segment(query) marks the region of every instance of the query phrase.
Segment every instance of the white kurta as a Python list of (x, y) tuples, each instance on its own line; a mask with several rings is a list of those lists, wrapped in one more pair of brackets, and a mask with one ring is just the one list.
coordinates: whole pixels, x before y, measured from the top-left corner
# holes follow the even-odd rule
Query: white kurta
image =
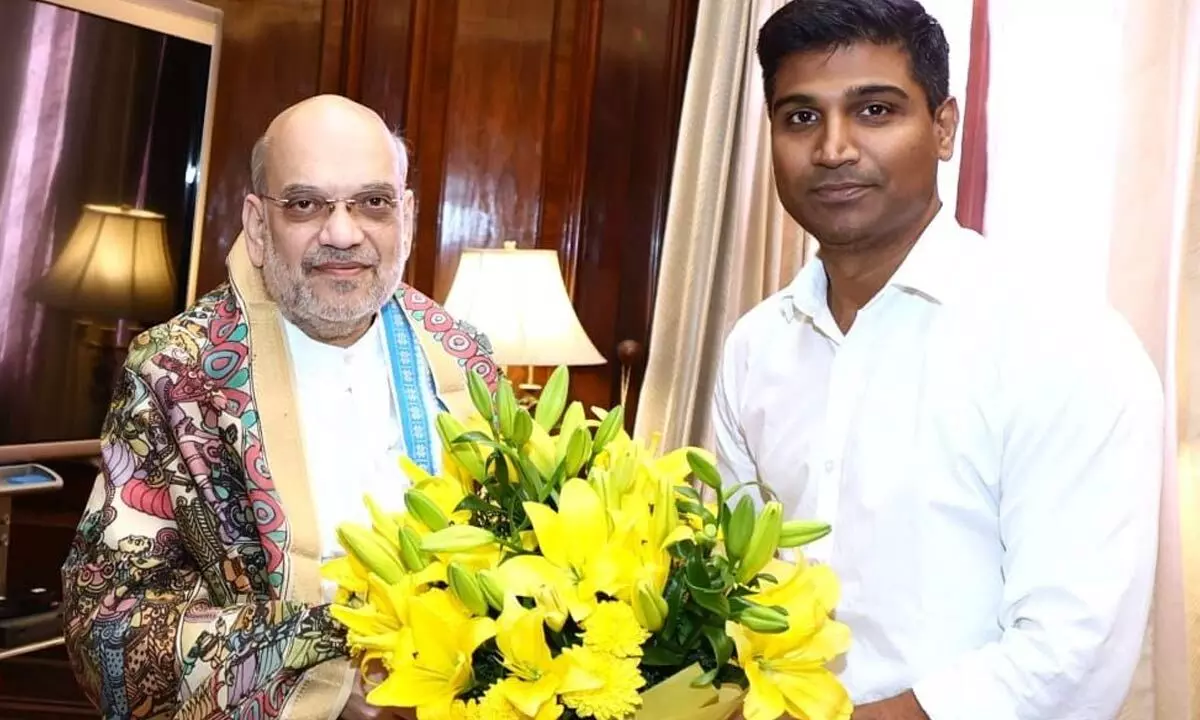
[(368, 492), (385, 508), (402, 511), (408, 480), (398, 464), (405, 447), (397, 410), (383, 322), (377, 317), (368, 332), (350, 347), (342, 348), (311, 339), (289, 321), (283, 320), (292, 364), (302, 437), (319, 528), (322, 557), (326, 559), (343, 554), (336, 538), (336, 526), (343, 521), (355, 521), (369, 526), (371, 520), (362, 500)]
[(1112, 311), (1061, 298), (1032, 280), (991, 241), (959, 227), (948, 210), (942, 210), (889, 284), (861, 311), (846, 336), (835, 325), (826, 300), (827, 277), (818, 259), (806, 266), (791, 285), (742, 317), (727, 340), (713, 406), (721, 469), (730, 483), (760, 477), (779, 494), (789, 516), (832, 522), (833, 534), (810, 548), (810, 558), (831, 564), (843, 583), (837, 614), (853, 631), (853, 644), (839, 673), (857, 703), (885, 698), (912, 688), (933, 720), (996, 720), (1112, 718), (1127, 691), (1143, 638), (1154, 577), (1163, 438), (1163, 399), (1158, 375), (1132, 332)]

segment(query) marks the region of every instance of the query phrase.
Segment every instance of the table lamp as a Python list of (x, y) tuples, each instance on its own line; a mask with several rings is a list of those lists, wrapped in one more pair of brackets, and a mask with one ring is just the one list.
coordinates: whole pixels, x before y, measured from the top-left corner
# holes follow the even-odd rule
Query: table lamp
[(127, 206), (87, 204), (63, 249), (33, 290), (35, 299), (74, 314), (74, 324), (81, 329), (82, 341), (72, 346), (74, 353), (84, 349), (94, 355), (89, 361), (74, 357), (73, 363), (79, 371), (91, 366), (90, 393), (93, 413), (102, 413), (107, 406), (126, 345), (129, 321), (162, 321), (176, 312), (176, 284), (165, 233), (165, 217), (160, 214)]
[(522, 366), (527, 367), (526, 382), (521, 389), (535, 392), (540, 388), (532, 382), (533, 366), (574, 366), (603, 364), (607, 362), (592, 343), (579, 321), (566, 290), (559, 264), (557, 251), (548, 249), (517, 249), (514, 242), (505, 242), (502, 249), (478, 248), (464, 250), (444, 307), (450, 314), (473, 325), (487, 335), (492, 345), (494, 361), (503, 367)]
[(66, 245), (37, 287), (37, 298), (43, 302), (93, 318), (164, 320), (175, 310), (175, 281), (165, 233), (165, 219), (163, 215), (130, 207), (87, 204)]

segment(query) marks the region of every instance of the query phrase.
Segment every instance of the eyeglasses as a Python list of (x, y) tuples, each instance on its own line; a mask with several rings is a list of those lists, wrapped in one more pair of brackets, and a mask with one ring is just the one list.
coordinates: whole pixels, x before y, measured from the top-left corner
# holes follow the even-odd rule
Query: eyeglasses
[(377, 192), (364, 192), (349, 198), (327, 198), (310, 194), (299, 194), (286, 198), (279, 198), (263, 194), (258, 196), (277, 205), (282, 211), (285, 218), (293, 223), (306, 223), (319, 219), (324, 220), (330, 217), (339, 203), (344, 204), (350, 216), (359, 215), (364, 219), (376, 223), (388, 222), (394, 220), (399, 202), (394, 196)]

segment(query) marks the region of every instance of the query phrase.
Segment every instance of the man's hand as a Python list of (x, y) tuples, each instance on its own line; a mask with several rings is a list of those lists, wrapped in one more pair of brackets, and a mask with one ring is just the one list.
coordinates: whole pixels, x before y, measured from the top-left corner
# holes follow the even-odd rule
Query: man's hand
[(367, 703), (365, 698), (371, 687), (379, 683), (383, 678), (382, 669), (376, 670), (372, 669), (365, 681), (361, 673), (356, 673), (354, 687), (350, 697), (340, 716), (340, 720), (416, 720), (415, 710), (409, 709), (385, 708), (376, 707)]
[(884, 700), (856, 707), (850, 720), (930, 720), (911, 690), (898, 696)]

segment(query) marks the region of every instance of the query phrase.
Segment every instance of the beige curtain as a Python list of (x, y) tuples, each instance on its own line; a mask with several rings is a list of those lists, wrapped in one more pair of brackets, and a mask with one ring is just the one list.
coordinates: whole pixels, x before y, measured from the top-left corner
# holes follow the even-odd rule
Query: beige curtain
[(1112, 302), (1132, 323), (1161, 370), (1167, 401), (1168, 421), (1157, 580), (1148, 650), (1121, 718), (1125, 720), (1178, 720), (1200, 718), (1200, 182), (1200, 0), (1129, 0), (1124, 12), (1125, 52), (1122, 58), (1120, 136), (1116, 157), (1116, 198), (1108, 260), (1107, 291)]
[(784, 0), (701, 0), (681, 117), (647, 367), (634, 432), (644, 438), (661, 431), (663, 448), (690, 444), (711, 446), (709, 405), (723, 339), (736, 319), (770, 294), (789, 283), (816, 245), (784, 211), (775, 192), (771, 166), (769, 129), (755, 49), (758, 28)]

